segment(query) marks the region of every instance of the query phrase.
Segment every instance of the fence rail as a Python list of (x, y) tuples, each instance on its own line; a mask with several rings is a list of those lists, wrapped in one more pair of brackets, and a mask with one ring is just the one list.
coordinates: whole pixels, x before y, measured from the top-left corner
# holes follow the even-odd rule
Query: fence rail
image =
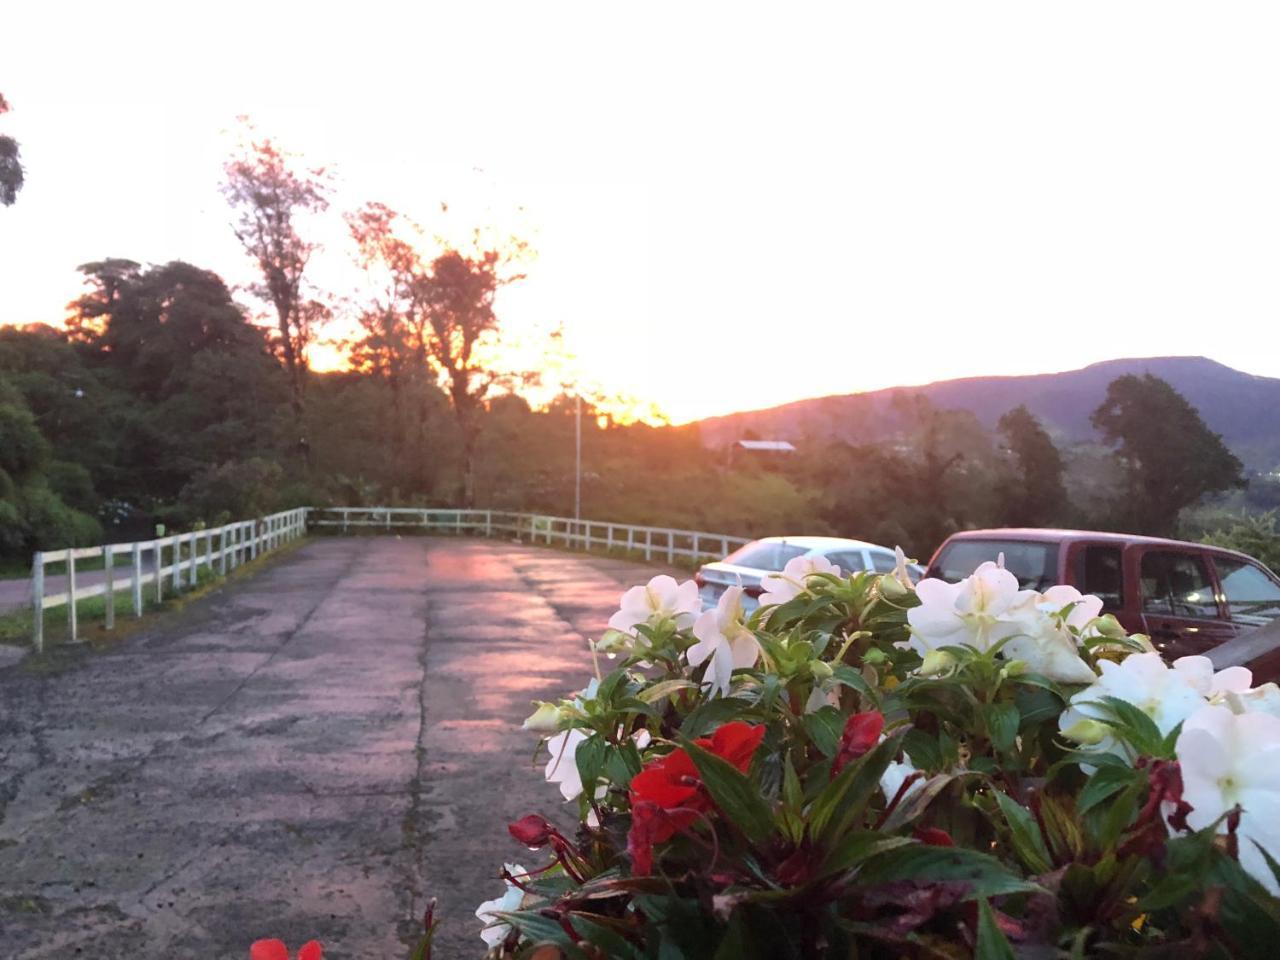
[[(535, 543), (573, 547), (628, 550), (647, 559), (696, 560), (724, 556), (749, 540), (715, 533), (504, 511), (376, 507), (303, 508), (251, 520), (144, 541), (36, 552), (32, 564), (33, 644), (37, 651), (44, 650), (44, 611), (67, 605), (69, 639), (77, 640), (78, 624), (76, 601), (103, 596), (105, 627), (113, 630), (117, 593), (128, 591), (134, 616), (142, 616), (148, 594), (160, 603), (167, 587), (173, 594), (196, 585), (200, 569), (221, 575), (304, 534), (309, 527), (351, 530), (367, 528), (390, 530), (412, 528), (429, 531), (486, 536), (512, 536)], [(100, 582), (77, 585), (77, 561), (102, 560), (103, 576)], [(65, 589), (46, 594), (46, 580), (51, 568), (65, 567)]]
[[(65, 605), (68, 609), (68, 630), (71, 641), (78, 639), (77, 601), (100, 596), (105, 597), (105, 628), (114, 628), (116, 595), (121, 590), (129, 591), (135, 616), (141, 616), (145, 607), (143, 587), (151, 585), (156, 603), (163, 599), (166, 579), (173, 593), (195, 585), (201, 567), (221, 575), (247, 561), (271, 551), (305, 533), (308, 508), (299, 508), (252, 520), (240, 521), (219, 527), (142, 541), (38, 552), (32, 558), (33, 645), (38, 652), (44, 649), (44, 611)], [(77, 586), (77, 561), (102, 558), (103, 576), (101, 582)], [(49, 567), (65, 567), (66, 589), (49, 595), (44, 590)]]
[(748, 539), (716, 533), (567, 518), (547, 515), (485, 510), (372, 507), (341, 507), (337, 508), (309, 508), (308, 525), (314, 527), (339, 528), (344, 532), (360, 528), (391, 529), (413, 528), (433, 531), (490, 536), (508, 534), (539, 543), (626, 550), (644, 555), (645, 559), (664, 558), (670, 563), (678, 558), (692, 560), (726, 556), (732, 549), (748, 543)]

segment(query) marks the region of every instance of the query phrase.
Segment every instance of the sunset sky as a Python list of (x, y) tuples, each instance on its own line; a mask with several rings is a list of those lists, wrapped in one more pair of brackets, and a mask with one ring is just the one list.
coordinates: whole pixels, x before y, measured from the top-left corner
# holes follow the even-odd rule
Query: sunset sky
[(57, 322), (79, 289), (76, 264), (113, 255), (149, 262), (183, 258), (241, 284), (252, 279), (217, 188), (239, 114), (313, 163), (332, 166), (340, 185), (315, 281), (356, 296), (340, 211), (377, 199), (442, 232), (484, 225), (525, 236), (538, 252), (525, 282), (505, 295), (499, 307), (519, 337), (562, 324), (583, 378), (655, 403), (677, 421), (807, 397), (962, 376), (1054, 371), (1117, 356), (1203, 354), (1257, 375), (1280, 376), (1280, 57), (1280, 9), (1271, 4), (1096, 3), (728, 4), (375, 4), (340, 6), (225, 2), (215, 5), (30, 3), (9, 20), (0, 85), (13, 108), (0, 127), (20, 141), (28, 182), (13, 208), (0, 208), (0, 323)]

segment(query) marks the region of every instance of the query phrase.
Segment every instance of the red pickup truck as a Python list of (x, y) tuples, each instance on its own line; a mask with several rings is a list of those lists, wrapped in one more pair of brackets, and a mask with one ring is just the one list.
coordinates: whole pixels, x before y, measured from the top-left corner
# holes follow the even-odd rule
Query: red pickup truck
[[(1204, 653), (1218, 645), (1280, 617), (1280, 578), (1248, 555), (1202, 544), (1122, 534), (1068, 530), (1014, 528), (968, 531), (951, 535), (934, 554), (925, 575), (955, 582), (971, 574), (978, 565), (1003, 553), (1005, 568), (1016, 575), (1022, 588), (1042, 590), (1061, 582), (1103, 599), (1103, 611), (1113, 614), (1130, 632), (1147, 634), (1166, 659)], [(1280, 678), (1279, 648), (1250, 663), (1257, 683)]]

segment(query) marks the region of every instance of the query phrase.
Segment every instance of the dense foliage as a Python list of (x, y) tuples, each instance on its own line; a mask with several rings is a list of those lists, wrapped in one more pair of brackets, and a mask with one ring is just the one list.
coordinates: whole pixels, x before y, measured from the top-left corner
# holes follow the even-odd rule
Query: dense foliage
[(564, 832), (535, 812), (510, 825), (510, 833), (535, 859), (536, 867), (504, 866), (505, 894), (477, 909), (490, 956), (506, 958), (753, 958), (1270, 957), (1280, 930), (1279, 828), (1280, 688), (1256, 687), (1243, 667), (1216, 672), (1203, 656), (1165, 664), (1143, 636), (1127, 636), (1098, 600), (1066, 587), (1027, 592), (996, 562), (956, 585), (928, 579), (913, 589), (905, 573), (845, 577), (828, 563), (800, 558), (766, 582), (760, 610), (744, 613), (740, 588), (729, 588), (715, 609), (702, 612), (696, 587), (661, 576), (628, 592), (595, 652), (600, 666), (587, 688), (563, 701), (541, 704), (525, 725), (548, 736), (547, 778), (578, 813), (578, 829)]

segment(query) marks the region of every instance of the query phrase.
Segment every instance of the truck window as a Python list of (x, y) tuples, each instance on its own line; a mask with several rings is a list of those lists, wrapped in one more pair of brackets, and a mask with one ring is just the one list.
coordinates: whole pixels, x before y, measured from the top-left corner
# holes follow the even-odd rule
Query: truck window
[(1059, 544), (1046, 542), (992, 539), (956, 539), (946, 545), (928, 574), (953, 583), (970, 576), (982, 562), (997, 560), (1000, 555), (1004, 554), (1005, 568), (1015, 575), (1021, 588), (1043, 591), (1057, 582), (1057, 564)]
[(1082, 593), (1096, 596), (1102, 600), (1105, 610), (1122, 610), (1124, 605), (1122, 562), (1122, 551), (1120, 547), (1108, 545), (1089, 545), (1084, 548), (1079, 588)]
[(1143, 556), (1141, 564), (1141, 583), (1144, 612), (1159, 615), (1206, 619), (1218, 619), (1220, 614), (1212, 586), (1202, 559), (1191, 554), (1168, 551), (1150, 551)]
[(1244, 561), (1215, 556), (1214, 560), (1219, 576), (1220, 583), (1232, 620), (1245, 625), (1261, 626), (1280, 616), (1280, 586), (1261, 569)]

